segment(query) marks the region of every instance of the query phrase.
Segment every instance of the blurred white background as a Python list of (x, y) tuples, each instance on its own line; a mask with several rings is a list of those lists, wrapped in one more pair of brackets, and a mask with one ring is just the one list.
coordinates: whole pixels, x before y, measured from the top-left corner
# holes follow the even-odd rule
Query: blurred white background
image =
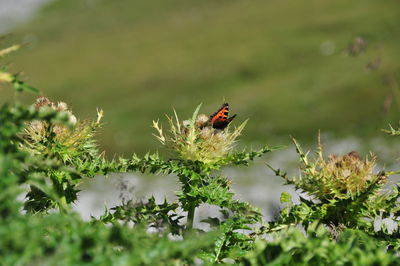
[(19, 23), (23, 22), (32, 17), (33, 14), (44, 4), (52, 0), (0, 0), (0, 34), (7, 33), (11, 28)]

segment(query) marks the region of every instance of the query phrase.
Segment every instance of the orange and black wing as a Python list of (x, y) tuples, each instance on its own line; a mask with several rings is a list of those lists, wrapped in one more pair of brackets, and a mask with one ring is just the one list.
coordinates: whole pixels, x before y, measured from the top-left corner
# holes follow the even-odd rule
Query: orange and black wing
[(236, 114), (230, 117), (228, 117), (229, 115), (229, 105), (230, 104), (226, 103), (222, 105), (222, 106), (219, 110), (212, 115), (210, 117), (210, 124), (211, 124), (213, 128), (222, 130), (226, 128), (229, 123), (236, 117)]

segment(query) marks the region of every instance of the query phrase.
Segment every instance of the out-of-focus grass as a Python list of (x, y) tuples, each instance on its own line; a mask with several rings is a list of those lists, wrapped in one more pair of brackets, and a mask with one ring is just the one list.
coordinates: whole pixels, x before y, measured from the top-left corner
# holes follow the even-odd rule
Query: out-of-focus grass
[[(151, 121), (171, 112), (172, 107), (189, 117), (196, 105), (203, 101), (203, 112), (212, 113), (225, 100), (230, 103), (232, 112), (239, 114), (237, 120), (250, 119), (243, 138), (250, 142), (284, 142), (290, 133), (302, 141), (314, 138), (318, 129), (338, 135), (353, 134), (364, 138), (379, 135), (379, 128), (396, 119), (398, 86), (400, 65), (400, 11), (397, 0), (377, 1), (373, 0), (337, 1), (317, 0), (292, 1), (286, 0), (206, 0), (202, 1), (190, 0), (121, 0), (115, 1), (97, 0), (70, 0), (55, 2), (46, 7), (37, 18), (15, 32), (16, 39), (31, 41), (31, 45), (18, 55), (12, 66), (14, 70), (24, 70), (27, 80), (54, 100), (62, 100), (72, 104), (73, 111), (80, 116), (95, 116), (95, 107), (104, 108), (106, 125), (100, 137), (106, 149), (112, 152), (143, 152), (158, 145), (151, 135)], [(349, 56), (345, 50), (358, 35), (368, 42), (367, 50), (357, 56)], [(368, 70), (366, 64), (381, 61), (377, 70)], [(392, 97), (393, 102), (390, 113), (383, 112), (385, 99), (387, 107)], [(9, 94), (0, 100), (13, 97)]]

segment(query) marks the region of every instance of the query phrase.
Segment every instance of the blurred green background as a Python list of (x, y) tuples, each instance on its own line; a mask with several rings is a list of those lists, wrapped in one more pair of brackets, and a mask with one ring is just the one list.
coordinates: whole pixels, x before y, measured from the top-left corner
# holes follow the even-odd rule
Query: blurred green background
[[(10, 59), (12, 71), (23, 71), (24, 79), (55, 101), (66, 101), (78, 117), (88, 118), (95, 117), (97, 106), (105, 111), (104, 129), (98, 137), (108, 155), (120, 154), (143, 153), (160, 147), (152, 135), (151, 121), (160, 118), (165, 123), (164, 114), (171, 114), (174, 107), (182, 118), (189, 117), (199, 103), (203, 103), (202, 111), (210, 115), (225, 101), (231, 104), (231, 112), (239, 114), (234, 124), (250, 119), (243, 137), (244, 143), (256, 146), (266, 143), (273, 145), (288, 143), (290, 134), (305, 142), (314, 141), (318, 130), (335, 138), (354, 136), (361, 139), (384, 135), (379, 131), (390, 122), (396, 124), (399, 117), (400, 23), (400, 9), (398, 0), (377, 1), (373, 0), (306, 0), (302, 1), (276, 0), (155, 0), (151, 1), (141, 0), (58, 0), (46, 5), (33, 20), (13, 30), (13, 42), (30, 43), (25, 48)], [(1, 89), (1, 102), (16, 98), (9, 90)], [(20, 101), (33, 102), (34, 96), (17, 96)]]

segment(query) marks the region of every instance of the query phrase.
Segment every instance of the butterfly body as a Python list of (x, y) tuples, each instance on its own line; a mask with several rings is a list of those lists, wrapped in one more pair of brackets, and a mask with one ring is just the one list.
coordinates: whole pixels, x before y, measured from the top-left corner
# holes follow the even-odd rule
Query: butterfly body
[(236, 114), (230, 117), (228, 117), (229, 115), (229, 105), (228, 103), (224, 103), (221, 108), (219, 108), (217, 112), (210, 116), (209, 122), (213, 128), (221, 130), (224, 130), (229, 124), (236, 116)]

